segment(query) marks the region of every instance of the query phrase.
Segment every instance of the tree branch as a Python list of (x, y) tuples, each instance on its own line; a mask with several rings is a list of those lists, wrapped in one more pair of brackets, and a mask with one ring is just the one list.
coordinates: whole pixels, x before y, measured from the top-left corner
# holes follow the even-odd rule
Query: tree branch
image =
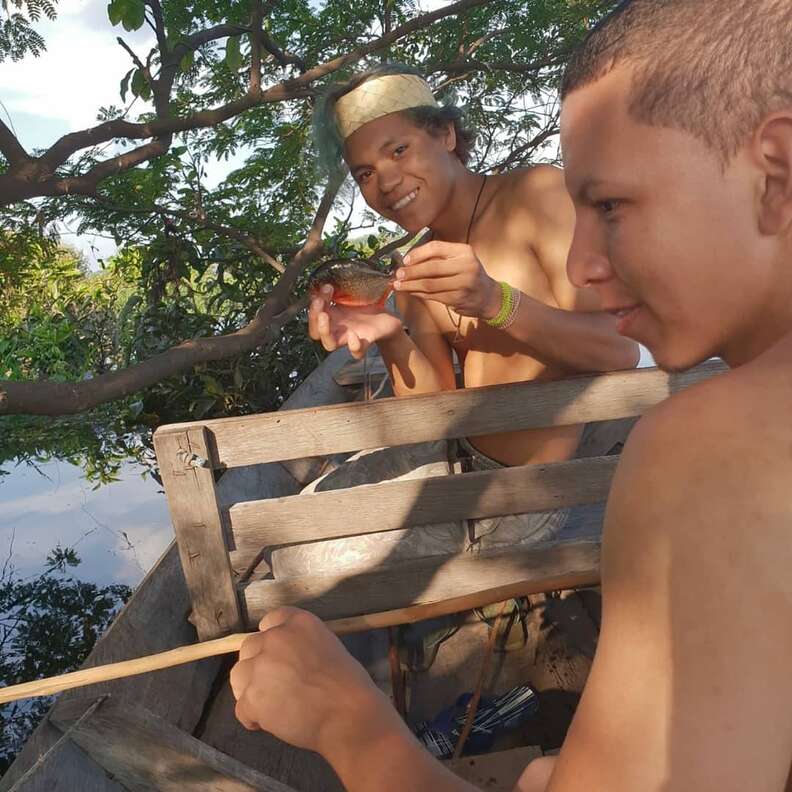
[(263, 8), (261, 0), (253, 0), (253, 10), (251, 16), (250, 44), (251, 48), (251, 60), (249, 76), (249, 93), (255, 95), (261, 91), (261, 38), (263, 30)]
[(543, 60), (524, 63), (510, 61), (502, 62), (491, 62), (478, 60), (470, 58), (462, 58), (452, 62), (430, 64), (426, 69), (427, 74), (442, 72), (450, 75), (464, 72), (487, 71), (502, 71), (519, 74), (530, 74), (538, 72), (542, 69), (560, 65), (566, 62), (570, 53), (565, 51)]
[[(163, 117), (167, 104), (160, 96), (165, 80), (170, 87), (180, 58), (189, 51), (217, 38), (249, 32), (249, 28), (235, 25), (219, 25), (194, 34), (175, 47), (154, 90), (159, 118), (143, 123), (132, 123), (119, 118), (91, 128), (62, 136), (41, 158), (29, 160), (35, 172), (19, 172), (12, 166), (7, 173), (0, 175), (0, 205), (35, 197), (60, 195), (69, 192), (84, 193), (83, 176), (65, 180), (52, 174), (76, 151), (117, 138), (140, 139), (165, 137), (180, 132), (213, 126), (261, 104), (308, 97), (314, 93), (311, 83), (396, 41), (443, 18), (461, 13), (471, 8), (487, 4), (493, 0), (461, 0), (450, 5), (416, 17), (373, 41), (306, 71), (297, 78), (284, 80), (264, 90), (255, 88), (243, 96), (215, 109), (200, 111), (186, 118)], [(148, 149), (142, 147), (136, 152), (149, 151), (152, 158), (162, 152), (157, 144)], [(119, 163), (120, 157), (109, 161), (109, 173)]]
[(4, 122), (0, 119), (0, 151), (7, 160), (10, 166), (28, 162), (32, 159), (14, 134)]
[(170, 216), (177, 217), (193, 225), (212, 230), (221, 235), (235, 240), (278, 272), (282, 274), (285, 270), (284, 265), (265, 249), (255, 237), (245, 234), (238, 229), (211, 221), (202, 209), (194, 212), (171, 209), (155, 205), (149, 208), (134, 208), (119, 206), (108, 202), (99, 196), (94, 196), (94, 200), (108, 210), (122, 214), (141, 214), (148, 215), (157, 214), (164, 217)]
[(140, 60), (136, 54), (126, 43), (120, 36), (116, 38), (117, 43), (128, 53), (136, 66), (143, 72), (147, 72), (146, 66)]
[(286, 67), (290, 65), (295, 65), (301, 73), (305, 73), (307, 66), (304, 60), (298, 56), (284, 51), (265, 30), (261, 30), (261, 42), (263, 47), (278, 61), (281, 66)]
[[(171, 142), (170, 135), (155, 140), (130, 151), (99, 163), (84, 174), (76, 177), (57, 177), (40, 183), (40, 190), (37, 195), (55, 196), (73, 194), (94, 196), (100, 182), (107, 177), (121, 173), (167, 151)], [(0, 176), (0, 190), (2, 190), (3, 176)]]
[(234, 332), (223, 336), (191, 339), (136, 365), (77, 383), (64, 383), (42, 380), (30, 382), (0, 381), (0, 414), (62, 415), (83, 412), (106, 402), (122, 398), (171, 376), (187, 371), (200, 363), (230, 358), (251, 350), (274, 338), (284, 324), (293, 318), (305, 305), (305, 299), (288, 306), (288, 301), (295, 282), (301, 273), (322, 251), (322, 232), (336, 195), (346, 175), (346, 171), (339, 171), (331, 179), (327, 186), (304, 244), (287, 266), (282, 276), (270, 292), (267, 300), (248, 324)]

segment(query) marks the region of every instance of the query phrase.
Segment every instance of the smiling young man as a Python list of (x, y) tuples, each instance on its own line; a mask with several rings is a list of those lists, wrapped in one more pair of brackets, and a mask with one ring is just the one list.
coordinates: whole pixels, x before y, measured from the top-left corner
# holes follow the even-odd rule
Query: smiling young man
[[(543, 759), (529, 766), (516, 788), (523, 792), (781, 792), (788, 784), (792, 747), (792, 498), (792, 52), (792, 5), (786, 0), (632, 0), (593, 33), (570, 66), (565, 83), (562, 131), (567, 183), (578, 213), (568, 272), (577, 285), (595, 288), (606, 307), (620, 315), (620, 329), (648, 346), (660, 364), (673, 371), (720, 354), (733, 370), (671, 398), (640, 421), (622, 456), (608, 506), (602, 560), (603, 604), (601, 638), (588, 682), (557, 764)], [(338, 641), (310, 614), (288, 609), (271, 613), (243, 647), (232, 677), (240, 720), (325, 754), (350, 790), (460, 790), (469, 788), (430, 760)]]
[[(428, 228), (430, 241), (410, 251), (395, 283), (400, 317), (381, 308), (347, 309), (318, 299), (310, 308), (310, 334), (330, 350), (346, 344), (358, 358), (371, 343), (377, 343), (398, 396), (456, 388), (451, 351), (458, 355), (466, 387), (539, 379), (556, 379), (574, 372), (631, 368), (637, 363), (637, 346), (614, 333), (615, 320), (601, 312), (595, 294), (571, 287), (564, 268), (574, 225), (574, 213), (559, 170), (545, 165), (491, 176), (474, 173), (467, 167), (474, 135), (464, 128), (458, 108), (438, 105), (426, 81), (407, 67), (388, 65), (365, 72), (328, 92), (318, 127), (326, 130), (323, 148), (344, 159), (368, 206), (412, 234)], [(498, 462), (510, 465), (562, 460), (573, 456), (581, 435), (578, 426), (474, 438), (473, 447)]]
[[(414, 235), (427, 228), (430, 239), (409, 252), (395, 282), (397, 313), (381, 306), (351, 308), (333, 305), (331, 292), (311, 302), (308, 331), (329, 350), (345, 345), (359, 358), (373, 342), (378, 345), (397, 396), (456, 389), (452, 353), (459, 358), (465, 387), (541, 379), (557, 379), (574, 372), (632, 368), (638, 361), (638, 346), (615, 332), (616, 319), (600, 311), (597, 296), (571, 285), (564, 270), (575, 218), (560, 169), (544, 166), (491, 175), (474, 174), (467, 166), (474, 137), (463, 125), (458, 107), (438, 105), (427, 82), (410, 68), (391, 64), (359, 74), (345, 83), (332, 86), (317, 111), (317, 144), (331, 163), (343, 158), (369, 207)], [(322, 563), (335, 567), (345, 559), (370, 557), (387, 547), (391, 558), (530, 543), (555, 537), (567, 522), (568, 510), (475, 522), (463, 537), (459, 526), (400, 532), (279, 550), (272, 558), (276, 574), (294, 574)], [(467, 470), (566, 460), (575, 455), (582, 434), (578, 426), (496, 434), (460, 441), (461, 451), (436, 444), (409, 452), (420, 462), (437, 458), (440, 467), (458, 454)], [(333, 473), (333, 487), (361, 481), (354, 467)], [(405, 453), (396, 448), (389, 456), (394, 471), (404, 468)], [(437, 467), (418, 465), (437, 476)]]

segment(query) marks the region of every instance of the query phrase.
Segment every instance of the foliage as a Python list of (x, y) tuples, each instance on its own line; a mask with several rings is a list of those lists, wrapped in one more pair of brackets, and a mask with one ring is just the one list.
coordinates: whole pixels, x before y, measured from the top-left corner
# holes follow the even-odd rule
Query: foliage
[[(72, 549), (56, 548), (48, 557), (43, 575), (27, 579), (19, 577), (7, 562), (0, 571), (0, 679), (9, 685), (73, 671), (81, 664), (131, 593), (127, 586), (120, 585), (100, 586), (75, 579), (68, 574), (68, 568), (79, 566), (80, 560)], [(4, 737), (0, 747), (0, 776), (6, 771), (31, 732), (42, 718), (52, 702), (52, 698), (39, 698), (0, 706), (0, 729)]]
[[(27, 380), (41, 377), (79, 382), (141, 362), (188, 338), (234, 332), (249, 322), (268, 298), (279, 277), (272, 263), (286, 263), (302, 244), (314, 219), (323, 177), (315, 166), (310, 135), (313, 100), (322, 84), (388, 58), (424, 69), (441, 100), (459, 102), (480, 134), (475, 168), (498, 171), (550, 156), (541, 146), (558, 129), (553, 90), (566, 55), (590, 23), (615, 3), (601, 0), (492, 0), (461, 15), (443, 18), (313, 83), (293, 99), (251, 106), (217, 123), (187, 129), (167, 138), (165, 152), (103, 177), (94, 195), (71, 194), (14, 204), (3, 210), (0, 248), (0, 379)], [(270, 343), (236, 358), (201, 364), (192, 373), (175, 375), (129, 398), (70, 419), (3, 418), (0, 464), (15, 457), (34, 460), (60, 454), (85, 465), (97, 481), (111, 480), (121, 455), (130, 453), (147, 460), (150, 428), (164, 422), (276, 409), (322, 354), (307, 340), (298, 316)], [(214, 0), (111, 0), (107, 15), (121, 37), (147, 23), (160, 32), (154, 49), (132, 53), (131, 68), (119, 76), (119, 99), (136, 98), (132, 108), (100, 107), (98, 120), (150, 121), (168, 116), (181, 119), (237, 100), (249, 90), (256, 2), (218, 3)], [(415, 0), (366, 0), (352, 5), (341, 0), (287, 0), (261, 5), (261, 87), (271, 87), (374, 40), (422, 12)], [(324, 238), (324, 253), (333, 256), (356, 247), (367, 251), (390, 233), (377, 217), (351, 209), (351, 188), (345, 188), (336, 202), (334, 223)], [(47, 234), (67, 217), (83, 232), (113, 236), (121, 248), (100, 273), (89, 273), (75, 256), (58, 248)], [(74, 153), (59, 169), (61, 176), (79, 176), (113, 156), (136, 151), (140, 141), (120, 139)], [(157, 86), (179, 56), (168, 102), (157, 98)], [(293, 297), (303, 295), (301, 280)]]
[(20, 61), (27, 53), (37, 56), (45, 49), (45, 44), (41, 35), (34, 30), (31, 23), (40, 20), (42, 15), (51, 20), (56, 18), (56, 7), (57, 1), (45, 0), (2, 0), (2, 8), (5, 17), (0, 23), (0, 64), (9, 57), (15, 61)]

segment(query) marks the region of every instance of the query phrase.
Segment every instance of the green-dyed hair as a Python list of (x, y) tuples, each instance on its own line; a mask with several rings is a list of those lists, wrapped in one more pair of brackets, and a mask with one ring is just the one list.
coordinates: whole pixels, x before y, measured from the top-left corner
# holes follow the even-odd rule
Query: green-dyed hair
[[(354, 75), (348, 80), (331, 84), (316, 102), (313, 120), (314, 138), (320, 162), (328, 171), (338, 167), (343, 158), (343, 143), (336, 120), (335, 105), (340, 98), (368, 80), (390, 74), (408, 74), (422, 76), (419, 70), (402, 64), (390, 63), (380, 65)], [(422, 106), (399, 111), (418, 127), (427, 130), (430, 134), (439, 135), (446, 131), (449, 124), (453, 124), (456, 135), (455, 153), (463, 164), (468, 163), (477, 134), (464, 124), (462, 109), (453, 105), (443, 105), (438, 107)]]
[(562, 98), (601, 78), (623, 63), (632, 68), (632, 84), (628, 102), (630, 115), (638, 122), (654, 126), (682, 129), (703, 141), (727, 163), (747, 140), (767, 114), (792, 105), (792, 2), (788, 0), (625, 0), (591, 32), (569, 62), (562, 86)]

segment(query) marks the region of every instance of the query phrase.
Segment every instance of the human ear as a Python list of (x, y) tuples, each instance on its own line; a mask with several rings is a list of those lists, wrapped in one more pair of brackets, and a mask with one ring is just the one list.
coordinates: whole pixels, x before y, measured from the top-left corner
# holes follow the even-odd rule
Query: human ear
[(780, 234), (792, 229), (792, 110), (773, 114), (765, 119), (755, 134), (753, 149), (754, 157), (763, 174), (763, 185), (759, 208), (759, 231), (768, 236)]
[(451, 152), (455, 151), (457, 142), (455, 125), (451, 122), (449, 122), (446, 133), (445, 138), (445, 144), (447, 151)]

